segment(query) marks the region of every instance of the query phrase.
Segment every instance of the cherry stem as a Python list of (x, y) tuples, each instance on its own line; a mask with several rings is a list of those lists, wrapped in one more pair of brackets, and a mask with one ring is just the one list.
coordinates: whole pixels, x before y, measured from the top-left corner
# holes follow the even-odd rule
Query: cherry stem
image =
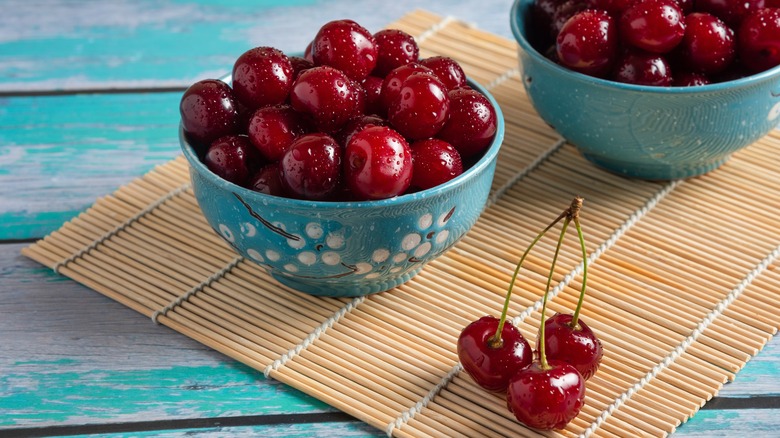
[(573, 219), (578, 235), (582, 252), (583, 270), (580, 295), (577, 305), (570, 324), (572, 328), (576, 330), (579, 328), (578, 323), (579, 314), (582, 307), (586, 291), (587, 277), (587, 269), (588, 265), (587, 258), (587, 252), (583, 233), (580, 225), (578, 216), (575, 216)]
[(516, 266), (512, 276), (506, 296), (496, 333), (492, 337), (488, 339), (488, 344), (493, 348), (499, 348), (502, 346), (503, 342), (501, 335), (506, 320), (511, 296), (518, 274), (525, 259), (535, 245), (546, 233), (550, 229), (558, 223), (562, 219), (568, 216), (569, 212), (568, 209), (563, 212), (543, 230), (538, 234), (522, 255)]
[[(549, 292), (555, 267), (567, 228), (572, 219), (571, 214), (567, 214), (562, 226), (561, 232), (558, 239), (555, 251), (549, 272), (544, 295), (542, 304), (540, 329), (538, 333), (539, 339), (539, 359), (541, 369), (545, 370), (550, 368), (550, 367), (547, 361), (545, 350), (545, 332), (546, 310)], [(570, 213), (570, 209), (566, 211)]]

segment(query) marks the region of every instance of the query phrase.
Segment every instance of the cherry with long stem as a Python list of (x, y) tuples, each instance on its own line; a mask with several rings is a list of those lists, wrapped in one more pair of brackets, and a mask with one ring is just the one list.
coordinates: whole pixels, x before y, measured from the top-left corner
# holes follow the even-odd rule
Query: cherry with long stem
[(457, 351), (460, 362), (464, 369), (479, 386), (490, 391), (499, 392), (506, 390), (510, 378), (519, 370), (531, 364), (533, 353), (531, 347), (522, 335), (517, 327), (512, 324), (505, 324), (512, 291), (520, 269), (529, 252), (548, 230), (569, 214), (567, 209), (560, 215), (536, 237), (523, 254), (517, 264), (508, 289), (500, 318), (485, 316), (469, 324), (462, 330), (457, 343)]
[(574, 208), (564, 224), (572, 221), (576, 228), (582, 253), (583, 269), (580, 294), (577, 305), (573, 314), (557, 313), (546, 320), (545, 329), (540, 335), (537, 341), (537, 349), (546, 349), (547, 357), (562, 360), (572, 365), (578, 370), (585, 380), (590, 379), (596, 372), (603, 356), (603, 346), (593, 330), (581, 319), (580, 314), (582, 308), (587, 287), (588, 266), (586, 246), (579, 218), (579, 208)]
[[(584, 403), (585, 391), (585, 380), (576, 368), (566, 362), (558, 360), (548, 360), (545, 348), (545, 342), (541, 342), (537, 359), (514, 375), (510, 380), (507, 391), (507, 406), (519, 421), (532, 428), (546, 430), (563, 428), (578, 415)], [(549, 292), (555, 267), (565, 234), (569, 224), (578, 213), (582, 203), (582, 198), (577, 197), (567, 211), (550, 268), (542, 303), (541, 318), (538, 339), (544, 339), (545, 333), (546, 311)]]

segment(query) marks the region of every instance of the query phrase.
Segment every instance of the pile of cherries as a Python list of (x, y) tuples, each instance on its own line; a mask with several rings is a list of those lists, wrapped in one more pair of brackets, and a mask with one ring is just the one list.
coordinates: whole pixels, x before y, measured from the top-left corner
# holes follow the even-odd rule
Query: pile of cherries
[(182, 126), (189, 141), (210, 170), (228, 181), (266, 194), (303, 199), (333, 201), (382, 199), (437, 186), (458, 176), (492, 143), (497, 129), (497, 113), (485, 95), (469, 87), (462, 67), (451, 57), (436, 56), (420, 59), (418, 45), (412, 36), (398, 29), (385, 29), (372, 34), (353, 20), (330, 21), (320, 28), (302, 56), (289, 56), (277, 49), (263, 46), (250, 49), (238, 57), (232, 69), (232, 84), (212, 79), (198, 81), (187, 89), (180, 102)]
[[(518, 262), (508, 288), (501, 317), (485, 316), (467, 325), (462, 331), (457, 342), (457, 353), (463, 368), (480, 387), (492, 392), (505, 392), (508, 409), (513, 413), (517, 420), (529, 427), (542, 430), (561, 429), (577, 416), (584, 405), (585, 393), (585, 381), (595, 374), (603, 356), (603, 347), (596, 335), (579, 316), (583, 304), (587, 279), (587, 255), (579, 217), (583, 199), (577, 196), (567, 208), (532, 241)], [(524, 260), (538, 241), (562, 219), (563, 223), (552, 262), (542, 303), (541, 318), (535, 354), (518, 328), (506, 320), (512, 290)], [(557, 313), (546, 319), (547, 300), (554, 269), (567, 228), (572, 221), (575, 225), (582, 251), (583, 267), (582, 288), (574, 314)]]
[(578, 72), (624, 83), (655, 86), (693, 86), (733, 80), (763, 71), (780, 64), (780, 0), (535, 0), (529, 25), (535, 47), (561, 65)]

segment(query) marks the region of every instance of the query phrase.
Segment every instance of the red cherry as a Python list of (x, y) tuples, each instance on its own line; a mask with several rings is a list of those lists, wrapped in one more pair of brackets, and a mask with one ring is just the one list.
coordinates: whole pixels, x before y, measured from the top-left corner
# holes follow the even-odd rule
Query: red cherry
[(376, 115), (363, 115), (352, 119), (333, 137), (337, 140), (339, 144), (345, 147), (353, 134), (369, 126), (386, 126), (387, 124), (386, 120)]
[(180, 102), (180, 112), (183, 128), (188, 138), (201, 151), (218, 138), (226, 135), (239, 133), (239, 108), (231, 88), (225, 83), (219, 80), (208, 79), (199, 81), (191, 85), (184, 93)]
[(705, 75), (701, 73), (691, 72), (683, 71), (685, 72), (679, 72), (674, 74), (673, 86), (697, 86), (706, 85), (711, 83), (710, 79)]
[(588, 5), (584, 2), (580, 0), (565, 0), (556, 7), (552, 16), (551, 29), (553, 36), (557, 36), (565, 23), (576, 14), (588, 8)]
[(676, 0), (677, 2), (684, 14), (688, 15), (686, 14), (693, 12), (694, 6), (694, 0)]
[(280, 170), (280, 176), (286, 190), (294, 196), (304, 199), (317, 200), (326, 199), (337, 190), (341, 182), (342, 149), (332, 137), (322, 133), (312, 133), (298, 137), (290, 146), (279, 162)]
[(385, 29), (377, 32), (374, 35), (378, 50), (377, 63), (372, 75), (383, 78), (391, 71), (401, 66), (418, 61), (419, 55), (419, 48), (413, 36), (399, 29)]
[(435, 75), (445, 86), (449, 91), (467, 85), (466, 76), (460, 64), (452, 58), (444, 56), (432, 56), (419, 61), (420, 65), (431, 69)]
[(385, 113), (382, 103), (381, 96), (381, 91), (383, 82), (382, 78), (376, 76), (370, 75), (361, 84), (365, 92), (365, 104), (364, 113), (369, 114), (375, 114), (379, 115)]
[(210, 146), (204, 157), (204, 162), (211, 171), (222, 178), (237, 185), (243, 186), (247, 186), (257, 162), (257, 158), (254, 148), (248, 138), (243, 135), (228, 135), (215, 140)]
[(737, 38), (737, 50), (743, 65), (750, 71), (755, 73), (767, 70), (780, 64), (780, 8), (766, 8), (754, 12), (745, 17), (740, 26)]
[(571, 69), (588, 75), (599, 76), (606, 75), (610, 70), (615, 60), (617, 52), (617, 32), (614, 19), (605, 11), (595, 10), (585, 10), (574, 15), (563, 25), (556, 39), (556, 50), (558, 58), (561, 64)]
[(435, 76), (425, 73), (416, 73), (411, 75), (404, 81), (399, 94), (391, 103), (387, 110), (387, 118), (391, 126), (407, 138), (414, 140), (432, 137), (441, 129), (448, 120), (449, 114), (450, 100), (445, 86)]
[(629, 50), (620, 57), (613, 71), (612, 78), (616, 81), (631, 84), (654, 86), (668, 86), (672, 85), (673, 78), (669, 63), (663, 55), (635, 50)]
[(349, 189), (356, 198), (361, 200), (382, 199), (403, 194), (410, 185), (413, 171), (411, 150), (406, 140), (401, 134), (386, 126), (368, 126), (352, 135), (347, 143), (344, 156), (344, 178)]
[(291, 105), (295, 110), (311, 116), (319, 129), (327, 133), (334, 132), (359, 113), (362, 103), (359, 87), (342, 72), (334, 68), (326, 66), (318, 66), (301, 72), (293, 84), (290, 96)]
[(521, 370), (531, 363), (533, 354), (530, 346), (517, 328), (511, 324), (504, 324), (501, 333), (501, 339), (495, 343), (493, 340), (499, 326), (499, 319), (492, 316), (485, 316), (466, 326), (459, 336), (457, 343), (457, 353), (463, 368), (479, 386), (489, 391), (500, 392), (506, 390), (511, 378)]
[(293, 67), (285, 54), (277, 49), (270, 47), (256, 47), (241, 54), (233, 65), (232, 80), (234, 92), (239, 101), (250, 109), (254, 109), (264, 106), (284, 103), (287, 99), (294, 77)]
[(315, 66), (313, 62), (305, 57), (295, 56), (288, 57), (290, 62), (293, 69), (293, 79), (297, 78), (299, 74), (303, 71), (311, 68)]
[(287, 195), (282, 182), (278, 163), (270, 163), (260, 168), (253, 176), (248, 187), (257, 192), (283, 197)]
[(306, 120), (289, 105), (277, 105), (258, 109), (249, 121), (248, 130), (249, 139), (265, 159), (269, 161), (278, 161), (295, 138), (309, 131), (310, 127)]
[(373, 36), (363, 27), (351, 20), (334, 20), (323, 25), (319, 30), (312, 43), (312, 60), (317, 65), (327, 65), (340, 70), (350, 78), (359, 81), (368, 76), (375, 67), (377, 62), (378, 50)]
[(435, 76), (432, 70), (417, 63), (411, 63), (406, 65), (396, 68), (385, 76), (381, 89), (380, 94), (381, 105), (383, 110), (379, 115), (386, 115), (387, 110), (393, 101), (397, 98), (400, 93), (401, 88), (405, 80), (411, 75), (415, 73), (427, 73)]
[(677, 49), (677, 57), (687, 70), (708, 74), (715, 74), (723, 71), (730, 66), (735, 56), (735, 50), (734, 32), (715, 16), (707, 13), (694, 12), (685, 16), (685, 23), (686, 29), (684, 37)]
[(572, 327), (573, 315), (557, 313), (545, 321), (545, 339), (546, 355), (549, 360), (559, 360), (574, 366), (586, 381), (595, 374), (603, 356), (603, 348), (601, 343), (594, 333), (582, 319), (578, 318), (577, 327)]
[(446, 182), (462, 174), (463, 170), (463, 166), (461, 157), (457, 150), (449, 143), (438, 139), (428, 139), (415, 142), (410, 145), (413, 161), (413, 174), (411, 184), (415, 188), (423, 190), (437, 186)]
[(743, 19), (749, 14), (765, 7), (765, 0), (696, 0), (696, 11), (709, 13), (719, 18), (727, 25), (735, 29), (739, 26)]
[(448, 121), (436, 135), (440, 139), (445, 140), (456, 148), (463, 158), (473, 157), (486, 149), (493, 141), (497, 128), (498, 122), (495, 110), (491, 103), (485, 96), (473, 89), (459, 88), (449, 92), (448, 96), (450, 101)]
[(543, 430), (562, 429), (577, 416), (584, 405), (585, 393), (585, 381), (577, 370), (565, 362), (550, 360), (547, 367), (543, 367), (539, 361), (535, 361), (515, 374), (509, 381), (507, 391), (507, 405), (510, 410), (520, 422), (532, 428)]
[[(605, 10), (612, 15), (618, 17), (636, 0), (586, 0), (588, 8)], [(693, 0), (682, 0), (690, 2)]]
[(665, 53), (670, 51), (682, 41), (685, 33), (685, 22), (683, 13), (676, 0), (646, 0), (634, 3), (624, 11), (620, 17), (618, 26), (621, 39), (626, 44), (654, 53)]

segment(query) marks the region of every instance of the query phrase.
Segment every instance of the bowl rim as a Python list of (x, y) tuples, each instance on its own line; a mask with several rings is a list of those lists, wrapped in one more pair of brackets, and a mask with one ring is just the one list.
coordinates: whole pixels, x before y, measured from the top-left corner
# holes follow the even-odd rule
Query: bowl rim
[(520, 15), (521, 7), (530, 7), (534, 0), (514, 0), (510, 14), (510, 26), (514, 37), (522, 49), (537, 61), (540, 62), (548, 68), (557, 70), (565, 74), (571, 74), (575, 79), (605, 87), (656, 94), (700, 94), (751, 86), (757, 83), (780, 77), (780, 65), (767, 70), (737, 79), (721, 82), (698, 86), (683, 87), (679, 86), (653, 86), (628, 84), (600, 78), (588, 75), (564, 68), (544, 56), (534, 47), (530, 43), (520, 29)]
[[(479, 159), (459, 176), (437, 186), (421, 191), (413, 192), (379, 200), (345, 201), (309, 200), (276, 196), (254, 191), (228, 181), (211, 172), (205, 164), (199, 159), (194, 149), (185, 136), (183, 126), (180, 119), (178, 133), (180, 146), (185, 157), (195, 171), (206, 178), (209, 182), (227, 191), (240, 194), (245, 200), (252, 199), (253, 201), (265, 202), (279, 206), (298, 208), (375, 208), (404, 205), (424, 198), (433, 197), (449, 191), (454, 187), (460, 185), (489, 166), (495, 161), (504, 140), (505, 130), (505, 123), (502, 110), (492, 94), (482, 85), (470, 78), (466, 78), (468, 85), (485, 96), (494, 108), (497, 120), (497, 128), (492, 142)], [(232, 75), (228, 74), (219, 79), (228, 84)]]

